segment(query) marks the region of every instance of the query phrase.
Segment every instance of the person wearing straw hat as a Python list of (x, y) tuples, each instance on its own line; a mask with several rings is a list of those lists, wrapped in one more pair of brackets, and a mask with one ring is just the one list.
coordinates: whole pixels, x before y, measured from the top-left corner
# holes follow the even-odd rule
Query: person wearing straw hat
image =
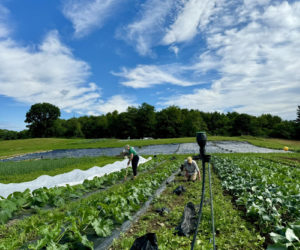
[(185, 161), (183, 165), (184, 165), (183, 169), (185, 170), (185, 176), (188, 182), (189, 181), (195, 181), (197, 178), (197, 174), (200, 182), (201, 178), (201, 177), (199, 169), (197, 164), (196, 161), (193, 160), (192, 157), (189, 156)]
[(130, 165), (130, 161), (131, 162), (133, 173), (133, 179), (135, 179), (137, 174), (137, 170), (139, 159), (139, 157), (137, 153), (132, 146), (131, 148), (130, 145), (126, 145), (125, 148), (125, 150), (127, 154), (129, 159), (127, 165), (128, 166)]

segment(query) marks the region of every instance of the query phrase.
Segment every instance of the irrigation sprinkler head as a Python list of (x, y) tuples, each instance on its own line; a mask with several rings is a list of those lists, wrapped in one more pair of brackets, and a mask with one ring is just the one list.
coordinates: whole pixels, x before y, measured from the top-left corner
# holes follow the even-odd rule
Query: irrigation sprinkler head
[(205, 155), (205, 148), (207, 139), (206, 134), (205, 132), (197, 132), (196, 135), (197, 142), (200, 148), (200, 155), (201, 157)]

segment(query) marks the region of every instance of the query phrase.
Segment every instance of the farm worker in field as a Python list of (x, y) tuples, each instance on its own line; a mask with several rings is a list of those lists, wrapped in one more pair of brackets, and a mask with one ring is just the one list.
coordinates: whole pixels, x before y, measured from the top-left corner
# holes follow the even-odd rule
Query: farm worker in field
[(200, 172), (197, 164), (196, 161), (193, 160), (192, 157), (188, 157), (185, 161), (183, 165), (184, 165), (183, 168), (185, 170), (185, 174), (187, 181), (195, 181), (197, 178), (197, 174), (200, 182), (201, 179)]
[(137, 153), (132, 146), (131, 148), (130, 145), (126, 145), (125, 147), (125, 151), (126, 150), (129, 157), (128, 163), (127, 166), (129, 166), (131, 161), (133, 173), (133, 179), (135, 179), (137, 174), (137, 170), (139, 159), (139, 157)]

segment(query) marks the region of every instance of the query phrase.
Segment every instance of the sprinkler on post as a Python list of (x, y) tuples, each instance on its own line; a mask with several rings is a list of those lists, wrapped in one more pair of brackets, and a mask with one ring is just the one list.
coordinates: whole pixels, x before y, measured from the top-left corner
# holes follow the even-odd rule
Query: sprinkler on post
[(205, 148), (207, 139), (206, 134), (205, 132), (197, 132), (196, 135), (197, 142), (200, 148), (200, 156), (202, 160), (202, 162), (205, 156)]

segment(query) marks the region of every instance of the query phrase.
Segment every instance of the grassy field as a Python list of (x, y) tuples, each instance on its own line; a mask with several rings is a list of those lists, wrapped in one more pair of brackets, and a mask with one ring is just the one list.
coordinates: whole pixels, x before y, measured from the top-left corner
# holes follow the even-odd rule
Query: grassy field
[[(137, 146), (141, 146), (159, 144), (184, 143), (196, 141), (195, 137), (190, 137), (186, 138), (159, 139), (151, 140), (129, 140), (107, 139), (71, 139), (49, 138), (41, 138), (20, 140), (0, 141), (0, 159), (27, 153), (29, 153), (59, 149), (69, 149), (92, 148), (117, 147), (122, 147), (127, 144), (137, 147)], [(290, 150), (300, 152), (300, 141), (277, 139), (273, 139), (259, 138), (247, 136), (236, 137), (208, 136), (208, 140), (221, 140), (242, 141), (246, 141), (257, 146), (277, 149), (281, 149), (285, 146), (288, 146)]]
[(71, 171), (75, 169), (86, 170), (94, 166), (98, 166), (100, 167), (110, 163), (112, 163), (119, 159), (115, 157), (106, 157), (102, 156), (100, 157), (91, 157), (75, 158), (49, 159), (37, 160), (14, 162), (0, 162), (0, 183), (16, 183), (25, 182), (33, 180), (42, 175), (48, 175), (53, 176)]

